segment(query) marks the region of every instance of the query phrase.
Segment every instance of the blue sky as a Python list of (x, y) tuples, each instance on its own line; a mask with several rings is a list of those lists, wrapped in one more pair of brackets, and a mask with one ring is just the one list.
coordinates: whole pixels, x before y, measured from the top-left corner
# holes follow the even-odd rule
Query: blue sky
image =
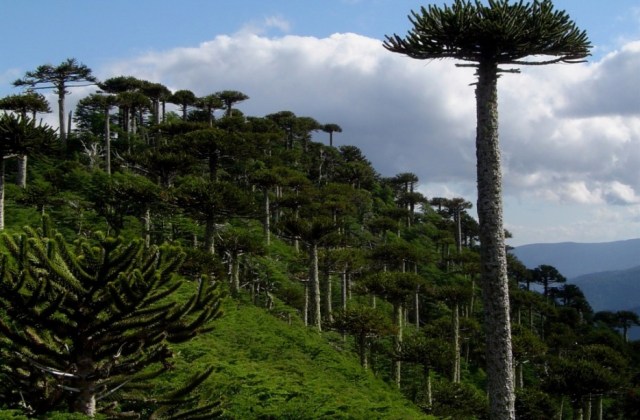
[[(252, 97), (239, 107), (247, 114), (259, 116), (285, 109), (326, 122), (340, 123), (344, 131), (335, 141), (359, 146), (384, 176), (409, 171), (419, 175), (421, 191), (428, 196), (461, 196), (475, 202), (475, 161), (473, 141), (475, 123), (472, 70), (456, 68), (451, 61), (416, 61), (387, 52), (379, 45), (385, 34), (404, 34), (409, 29), (408, 12), (430, 3), (412, 0), (132, 0), (2, 1), (0, 96), (20, 92), (10, 83), (42, 63), (56, 64), (71, 56), (88, 65), (100, 79), (121, 75), (131, 75), (162, 83), (173, 89), (191, 89), (199, 96), (226, 89), (240, 90)], [(556, 8), (566, 10), (581, 28), (586, 30), (595, 48), (588, 64), (524, 68), (522, 75), (505, 75), (500, 82), (501, 141), (503, 149), (505, 224), (514, 235), (511, 245), (539, 242), (597, 242), (640, 237), (640, 79), (640, 3), (636, 0), (556, 0)], [(89, 89), (75, 89), (69, 97), (69, 110)], [(57, 127), (54, 114), (44, 117)]]

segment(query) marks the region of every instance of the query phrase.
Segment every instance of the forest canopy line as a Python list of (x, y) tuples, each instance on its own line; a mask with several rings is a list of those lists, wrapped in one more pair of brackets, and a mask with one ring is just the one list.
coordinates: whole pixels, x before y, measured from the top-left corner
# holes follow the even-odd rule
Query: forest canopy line
[[(628, 342), (628, 329), (640, 321), (633, 313), (594, 313), (581, 291), (548, 264), (530, 270), (505, 250), (502, 224), (495, 243), (468, 212), (474, 205), (462, 197), (425, 197), (418, 189), (421, 180), (411, 172), (383, 178), (357, 146), (333, 146), (342, 131), (339, 121), (320, 121), (285, 109), (263, 116), (246, 116), (240, 109), (248, 94), (224, 89), (199, 97), (189, 90), (171, 90), (157, 82), (120, 74), (98, 82), (89, 67), (71, 58), (58, 65), (42, 65), (14, 84), (32, 89), (53, 88), (62, 104), (75, 83), (95, 83), (98, 90), (79, 100), (71, 123), (61, 116), (59, 131), (38, 122), (38, 115), (51, 110), (44, 96), (31, 90), (0, 99), (0, 154), (0, 227), (3, 231), (0, 252), (0, 416), (68, 416), (79, 413), (94, 417), (137, 416), (143, 418), (269, 418), (302, 417), (462, 418), (640, 418), (640, 362), (637, 342)], [(511, 396), (500, 403), (507, 414), (497, 414), (488, 365), (495, 349), (487, 341), (488, 300), (482, 298), (489, 241), (502, 256), (508, 326)], [(304, 364), (339, 373), (308, 382)], [(263, 362), (273, 374), (267, 378), (242, 366)], [(471, 11), (480, 3), (456, 1), (450, 12)], [(385, 45), (390, 49), (415, 48), (393, 36)], [(370, 387), (376, 400), (358, 397), (357, 387)], [(544, 14), (556, 18), (546, 1), (533, 3)], [(572, 62), (585, 52), (558, 48)], [(490, 7), (511, 13), (505, 1), (490, 1)], [(435, 9), (422, 10), (424, 19), (446, 16)], [(520, 61), (522, 54), (506, 56), (509, 62)], [(479, 59), (463, 48), (464, 58)], [(176, 105), (178, 112), (167, 110), (167, 103)], [(585, 43), (578, 33), (571, 41)]]

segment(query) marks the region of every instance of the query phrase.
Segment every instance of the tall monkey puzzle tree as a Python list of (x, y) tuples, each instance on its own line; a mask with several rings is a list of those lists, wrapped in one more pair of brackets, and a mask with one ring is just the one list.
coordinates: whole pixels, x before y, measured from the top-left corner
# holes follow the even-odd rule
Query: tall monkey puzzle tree
[(57, 66), (49, 64), (38, 66), (35, 71), (27, 71), (24, 78), (13, 81), (14, 86), (25, 86), (35, 89), (48, 89), (53, 88), (55, 93), (58, 97), (59, 131), (61, 140), (64, 144), (67, 136), (65, 122), (65, 97), (69, 93), (68, 88), (94, 84), (98, 81), (92, 74), (92, 70), (84, 64), (80, 63), (74, 58), (69, 58)]
[[(487, 5), (480, 1), (455, 0), (453, 5), (421, 7), (420, 12), (412, 11), (409, 19), (413, 27), (404, 38), (397, 35), (387, 36), (383, 44), (386, 49), (417, 59), (434, 59), (451, 58), (468, 62), (460, 65), (474, 67), (478, 78), (476, 89), (477, 122), (476, 143), (478, 196), (477, 206), (480, 228), (483, 294), (485, 307), (485, 329), (487, 333), (487, 368), (491, 419), (511, 419), (515, 417), (509, 308), (502, 208), (502, 188), (498, 134), (497, 80), (501, 72), (517, 72), (517, 70), (501, 69), (501, 65), (543, 65), (555, 63), (576, 63), (588, 56), (591, 45), (585, 32), (580, 30), (564, 11), (555, 11), (551, 0), (511, 3), (507, 0), (488, 0)], [(543, 57), (533, 60), (526, 58), (531, 56)]]

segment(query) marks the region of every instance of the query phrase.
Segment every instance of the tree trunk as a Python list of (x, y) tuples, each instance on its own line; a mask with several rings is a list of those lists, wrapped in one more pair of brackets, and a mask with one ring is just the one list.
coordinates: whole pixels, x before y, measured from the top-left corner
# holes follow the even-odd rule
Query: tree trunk
[(270, 225), (270, 205), (269, 190), (265, 186), (264, 193), (264, 199), (263, 203), (264, 211), (264, 221), (263, 226), (266, 245), (269, 246), (271, 242)]
[(148, 207), (145, 211), (145, 214), (143, 218), (144, 224), (144, 229), (145, 247), (149, 249), (151, 242), (151, 211)]
[(583, 406), (584, 415), (583, 416), (583, 420), (591, 420), (592, 410), (591, 397), (592, 396), (588, 395), (584, 397)]
[(414, 296), (414, 306), (415, 314), (414, 318), (416, 330), (420, 330), (420, 298), (419, 291), (416, 291), (415, 295)]
[(85, 355), (80, 357), (77, 363), (77, 370), (76, 374), (79, 378), (76, 386), (79, 390), (73, 402), (73, 411), (81, 413), (89, 417), (94, 417), (96, 413), (96, 393), (95, 384), (92, 380), (88, 379), (94, 372), (95, 368), (95, 364), (91, 358)]
[(325, 267), (323, 275), (324, 285), (324, 319), (329, 323), (333, 322), (333, 314), (332, 296), (333, 292), (331, 276), (328, 267)]
[(487, 388), (490, 404), (490, 418), (496, 420), (515, 419), (515, 401), (509, 304), (506, 253), (504, 235), (502, 201), (502, 187), (498, 133), (497, 70), (497, 64), (492, 62), (481, 62), (478, 69), (478, 82), (476, 90), (477, 120), (477, 136), (476, 141), (478, 198), (477, 207), (480, 228), (482, 285), (485, 315), (487, 374)]
[[(393, 310), (393, 321), (397, 328), (397, 332), (394, 338), (394, 349), (397, 355), (401, 350), (403, 338), (403, 307), (401, 303), (395, 303)], [(398, 388), (400, 388), (401, 380), (401, 360), (395, 360), (392, 365), (392, 376), (395, 383)]]
[(215, 221), (211, 218), (207, 218), (205, 225), (205, 239), (204, 237), (205, 245), (205, 249), (213, 255), (215, 252)]
[(425, 389), (426, 397), (428, 408), (431, 408), (433, 404), (432, 391), (432, 385), (431, 380), (430, 369), (427, 365), (424, 368), (424, 375)]
[(28, 158), (27, 155), (19, 155), (17, 159), (18, 165), (16, 182), (19, 187), (23, 189), (27, 187), (27, 162)]
[(110, 132), (109, 109), (107, 106), (104, 111), (105, 124), (104, 127), (104, 132), (105, 140), (104, 138), (105, 152), (105, 170), (107, 174), (111, 174), (111, 151)]
[(347, 268), (346, 266), (344, 270), (341, 274), (342, 281), (341, 283), (342, 309), (346, 311), (347, 307), (348, 295), (348, 285)]
[(359, 334), (358, 337), (358, 348), (361, 367), (366, 370), (368, 366), (367, 353), (367, 341), (366, 334)]
[(316, 243), (309, 244), (310, 272), (309, 278), (311, 295), (311, 325), (319, 331), (321, 331), (321, 300), (319, 276), (318, 263), (318, 247)]
[(596, 397), (595, 410), (595, 420), (602, 420), (603, 418), (603, 396), (601, 395), (597, 395)]
[(305, 281), (304, 284), (304, 300), (303, 317), (303, 321), (305, 326), (309, 326), (309, 281)]
[(230, 260), (231, 268), (231, 278), (232, 292), (234, 296), (238, 295), (240, 287), (240, 255), (238, 251), (232, 251)]
[(460, 383), (461, 375), (460, 373), (461, 369), (461, 357), (460, 334), (459, 305), (457, 302), (454, 305), (452, 313), (452, 324), (453, 336), (454, 358), (453, 368), (452, 383)]
[(57, 86), (58, 100), (59, 129), (60, 137), (62, 144), (65, 144), (66, 140), (66, 128), (64, 100), (65, 100), (65, 86), (64, 85), (60, 86)]

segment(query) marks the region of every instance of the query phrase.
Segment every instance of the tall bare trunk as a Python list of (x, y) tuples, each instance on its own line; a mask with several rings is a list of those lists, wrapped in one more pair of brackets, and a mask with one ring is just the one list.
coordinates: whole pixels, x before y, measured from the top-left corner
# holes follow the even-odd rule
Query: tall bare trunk
[(304, 300), (303, 317), (303, 321), (305, 326), (309, 326), (309, 281), (305, 281), (304, 284)]
[(341, 274), (342, 281), (341, 283), (342, 309), (345, 310), (347, 309), (348, 293), (348, 279), (346, 266), (344, 270)]
[(61, 142), (65, 144), (67, 136), (66, 128), (66, 124), (65, 117), (66, 119), (64, 103), (65, 99), (65, 87), (63, 86), (57, 88), (58, 98), (58, 106), (59, 126), (59, 130)]
[(205, 226), (205, 238), (204, 238), (206, 250), (210, 252), (211, 254), (215, 254), (215, 221), (211, 218), (207, 218)]
[(27, 182), (27, 162), (28, 158), (27, 155), (19, 155), (17, 160), (18, 164), (16, 184), (21, 188), (26, 188)]
[(597, 395), (596, 397), (595, 410), (595, 415), (594, 413), (595, 420), (602, 420), (603, 418), (603, 396), (601, 395)]
[[(393, 320), (397, 328), (397, 332), (394, 338), (394, 349), (396, 353), (400, 353), (403, 339), (403, 307), (401, 303), (395, 303), (394, 306), (393, 316)], [(401, 360), (395, 360), (392, 366), (392, 373), (393, 379), (397, 387), (399, 388), (401, 384)]]
[(269, 192), (268, 188), (264, 188), (264, 200), (263, 204), (264, 210), (264, 220), (263, 225), (265, 240), (267, 246), (271, 244), (270, 221), (271, 216), (270, 211), (270, 203)]
[(460, 334), (460, 315), (459, 304), (456, 302), (454, 305), (452, 313), (452, 325), (454, 353), (452, 383), (460, 383), (461, 375), (461, 357)]
[(109, 109), (107, 106), (104, 111), (105, 124), (104, 127), (104, 134), (105, 140), (104, 138), (105, 150), (105, 170), (107, 174), (111, 174), (111, 151), (110, 132)]
[(583, 405), (584, 411), (584, 419), (582, 420), (591, 420), (592, 412), (592, 402), (591, 395), (587, 395), (584, 399)]
[(485, 317), (487, 374), (488, 378), (487, 385), (490, 403), (490, 417), (496, 420), (515, 419), (515, 400), (510, 321), (506, 254), (503, 223), (502, 196), (502, 182), (498, 133), (497, 68), (497, 63), (481, 62), (478, 69), (478, 82), (476, 90), (477, 120), (477, 136), (476, 141), (478, 198), (477, 205), (480, 229), (481, 253), (481, 270)]
[(318, 263), (318, 248), (317, 244), (313, 243), (309, 245), (310, 271), (309, 279), (311, 295), (311, 325), (319, 331), (321, 331), (321, 300), (319, 276)]
[(231, 269), (231, 277), (232, 293), (237, 296), (239, 292), (240, 286), (240, 255), (237, 251), (233, 251), (230, 259)]
[(428, 366), (424, 366), (424, 375), (425, 389), (426, 397), (428, 408), (431, 408), (433, 404), (432, 391), (432, 384), (431, 380), (430, 369)]
[(151, 239), (151, 212), (150, 208), (145, 209), (145, 214), (143, 218), (144, 224), (144, 231), (145, 245), (147, 248), (150, 247)]

